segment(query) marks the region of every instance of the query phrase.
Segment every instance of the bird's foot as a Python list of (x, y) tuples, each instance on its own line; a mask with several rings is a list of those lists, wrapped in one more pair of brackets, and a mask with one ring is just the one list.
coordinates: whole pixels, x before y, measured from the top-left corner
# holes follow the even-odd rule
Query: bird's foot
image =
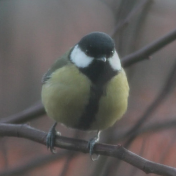
[(96, 136), (91, 139), (90, 140), (88, 144), (89, 152), (90, 156), (92, 161), (98, 160), (99, 156), (99, 155), (94, 158), (93, 155), (93, 149), (96, 143), (99, 141), (100, 137), (100, 131), (98, 131)]
[(54, 147), (55, 139), (57, 135), (62, 135), (58, 132), (56, 132), (55, 128), (57, 124), (58, 123), (54, 123), (54, 124), (49, 131), (46, 138), (46, 144), (47, 148), (49, 148), (52, 153), (57, 153)]

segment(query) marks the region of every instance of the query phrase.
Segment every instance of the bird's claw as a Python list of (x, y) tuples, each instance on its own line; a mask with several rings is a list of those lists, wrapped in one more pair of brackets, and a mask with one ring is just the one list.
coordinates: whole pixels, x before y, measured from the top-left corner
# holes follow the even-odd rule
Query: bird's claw
[(90, 139), (90, 141), (88, 143), (89, 153), (92, 161), (98, 160), (99, 156), (100, 155), (96, 156), (96, 158), (93, 157), (93, 149), (95, 145), (99, 140), (100, 131), (98, 131), (97, 136), (93, 137), (95, 138)]
[(48, 133), (46, 139), (46, 145), (49, 150), (50, 148), (50, 150), (53, 154), (56, 153), (57, 153), (54, 147), (55, 139), (57, 135), (61, 135), (60, 134), (59, 132), (56, 132), (55, 128), (57, 124), (56, 122), (51, 128)]

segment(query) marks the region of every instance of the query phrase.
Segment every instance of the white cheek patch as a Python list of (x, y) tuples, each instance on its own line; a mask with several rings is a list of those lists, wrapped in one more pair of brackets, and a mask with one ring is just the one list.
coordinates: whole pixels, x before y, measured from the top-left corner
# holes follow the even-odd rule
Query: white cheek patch
[(108, 59), (111, 67), (112, 67), (112, 69), (116, 71), (117, 69), (117, 71), (121, 70), (121, 63), (118, 55), (116, 51), (115, 51), (112, 57)]
[(82, 68), (88, 67), (92, 62), (93, 61), (93, 57), (90, 57), (85, 54), (79, 47), (77, 44), (72, 51), (70, 55), (70, 58), (71, 60), (77, 67)]

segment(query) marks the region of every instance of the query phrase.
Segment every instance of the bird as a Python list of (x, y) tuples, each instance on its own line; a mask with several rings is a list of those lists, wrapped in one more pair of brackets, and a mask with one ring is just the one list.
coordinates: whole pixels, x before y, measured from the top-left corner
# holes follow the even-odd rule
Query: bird
[(88, 131), (96, 131), (97, 135), (90, 140), (88, 146), (90, 155), (92, 155), (94, 146), (100, 140), (100, 132), (110, 127), (123, 116), (127, 109), (128, 104), (129, 88), (128, 81), (126, 75), (115, 47), (115, 42), (108, 34), (96, 31), (86, 35), (54, 63), (51, 67), (44, 75), (42, 79), (42, 84), (41, 99), (48, 116), (54, 120), (55, 122), (49, 131), (46, 138), (46, 146), (54, 153), (54, 142), (57, 134), (56, 127), (57, 123), (61, 123), (67, 127), (79, 130)]

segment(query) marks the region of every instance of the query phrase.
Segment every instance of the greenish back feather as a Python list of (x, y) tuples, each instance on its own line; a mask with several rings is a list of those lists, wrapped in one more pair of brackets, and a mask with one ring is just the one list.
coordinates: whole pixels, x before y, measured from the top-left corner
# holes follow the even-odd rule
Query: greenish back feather
[(42, 84), (43, 84), (49, 79), (50, 79), (51, 76), (53, 72), (60, 68), (61, 68), (66, 65), (70, 62), (69, 57), (70, 53), (72, 49), (72, 48), (68, 51), (58, 59), (57, 59), (53, 65), (51, 67), (44, 75), (42, 78)]

